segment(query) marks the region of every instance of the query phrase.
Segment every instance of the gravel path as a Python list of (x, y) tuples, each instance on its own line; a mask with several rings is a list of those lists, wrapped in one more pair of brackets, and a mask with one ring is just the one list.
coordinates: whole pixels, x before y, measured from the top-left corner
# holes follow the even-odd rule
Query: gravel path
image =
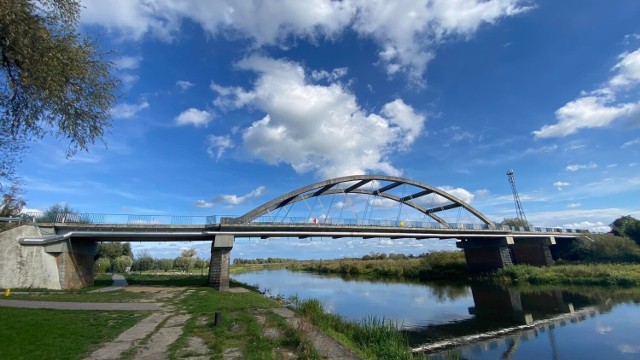
[(107, 292), (114, 291), (122, 289), (127, 286), (128, 286), (128, 284), (124, 276), (122, 275), (117, 274), (113, 274), (112, 276), (113, 284), (110, 286), (91, 291), (91, 293)]

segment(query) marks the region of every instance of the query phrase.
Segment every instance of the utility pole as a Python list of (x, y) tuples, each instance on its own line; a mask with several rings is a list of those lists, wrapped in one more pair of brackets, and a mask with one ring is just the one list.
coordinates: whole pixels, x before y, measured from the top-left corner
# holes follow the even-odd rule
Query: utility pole
[(509, 169), (506, 174), (507, 174), (512, 190), (514, 199), (517, 216), (518, 219), (522, 221), (526, 224), (528, 224), (528, 222), (524, 213), (516, 187), (515, 182), (514, 172), (513, 169)]

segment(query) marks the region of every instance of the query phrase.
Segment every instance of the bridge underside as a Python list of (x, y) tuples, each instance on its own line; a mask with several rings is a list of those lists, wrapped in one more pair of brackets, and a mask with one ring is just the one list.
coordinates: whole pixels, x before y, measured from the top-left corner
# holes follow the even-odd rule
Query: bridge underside
[[(229, 288), (230, 253), (236, 237), (330, 237), (334, 238), (347, 237), (373, 238), (458, 239), (457, 246), (464, 250), (468, 268), (473, 271), (488, 271), (514, 264), (526, 264), (538, 266), (553, 265), (551, 247), (555, 246), (556, 238), (573, 239), (577, 234), (557, 233), (519, 233), (496, 230), (426, 229), (413, 228), (340, 227), (325, 225), (304, 226), (256, 224), (222, 224), (202, 226), (166, 226), (162, 225), (108, 228), (87, 224), (63, 225), (57, 226), (22, 226), (34, 231), (13, 234), (12, 243), (20, 247), (15, 240), (19, 238), (23, 248), (41, 248), (44, 260), (18, 262), (24, 266), (50, 262), (47, 258), (53, 259), (48, 272), (56, 275), (55, 284), (36, 285), (40, 287), (70, 289), (93, 285), (93, 260), (97, 241), (211, 241), (211, 258), (208, 281), (212, 287), (223, 291)], [(0, 287), (35, 287), (31, 284), (18, 286), (0, 281)], [(0, 267), (3, 273), (10, 273), (16, 270)]]

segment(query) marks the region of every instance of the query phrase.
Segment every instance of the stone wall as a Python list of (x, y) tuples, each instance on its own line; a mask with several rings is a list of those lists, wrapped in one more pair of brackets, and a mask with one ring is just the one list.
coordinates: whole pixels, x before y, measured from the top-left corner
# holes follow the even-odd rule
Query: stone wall
[(36, 226), (28, 225), (24, 225), (0, 233), (0, 288), (34, 288), (61, 289), (61, 283), (57, 264), (55, 256), (46, 252), (43, 246), (23, 246), (18, 243), (18, 238), (28, 237), (37, 238), (42, 236), (41, 232)]

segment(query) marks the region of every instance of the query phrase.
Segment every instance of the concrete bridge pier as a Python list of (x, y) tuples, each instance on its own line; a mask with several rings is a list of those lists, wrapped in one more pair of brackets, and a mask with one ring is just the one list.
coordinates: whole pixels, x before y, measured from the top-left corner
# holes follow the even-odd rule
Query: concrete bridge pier
[(229, 289), (230, 252), (233, 246), (235, 237), (232, 235), (216, 235), (212, 243), (208, 282), (210, 286), (220, 291), (228, 291)]
[(502, 238), (470, 238), (462, 239), (456, 243), (457, 247), (464, 250), (465, 257), (469, 270), (476, 272), (483, 272), (498, 269), (513, 264), (511, 252), (509, 246), (514, 244), (514, 239), (510, 235)]
[(552, 266), (554, 262), (550, 248), (550, 245), (556, 245), (555, 237), (551, 236), (549, 237), (521, 238), (517, 238), (515, 242), (511, 247), (514, 264), (523, 264), (537, 266)]
[(44, 251), (52, 255), (55, 259), (57, 265), (60, 285), (60, 289), (76, 289), (94, 285), (94, 257), (97, 251), (97, 243), (85, 241), (81, 242), (68, 239), (61, 242), (51, 244), (44, 247)]

